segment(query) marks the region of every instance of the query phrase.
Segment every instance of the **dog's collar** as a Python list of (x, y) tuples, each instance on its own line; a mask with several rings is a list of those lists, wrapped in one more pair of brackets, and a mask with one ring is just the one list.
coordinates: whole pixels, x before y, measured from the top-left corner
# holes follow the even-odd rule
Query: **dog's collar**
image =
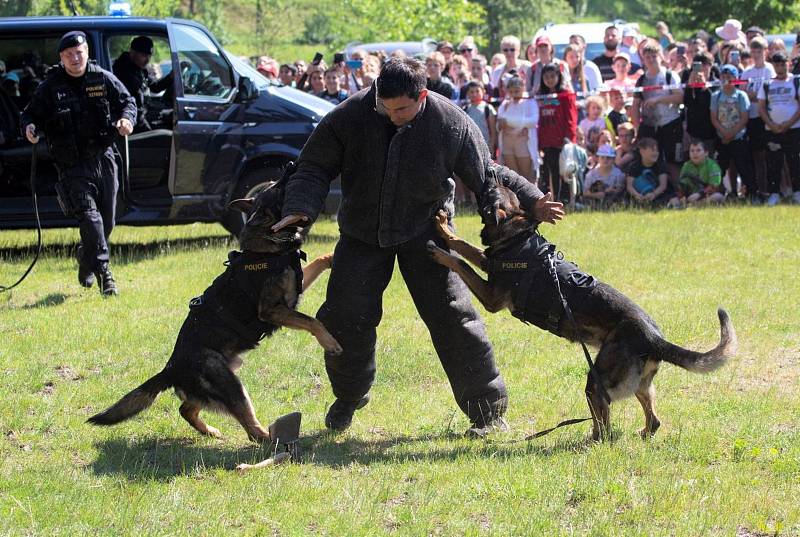
[(490, 258), (501, 255), (520, 248), (533, 236), (537, 233), (536, 226), (532, 226), (506, 239), (502, 239), (493, 245), (485, 252), (487, 257)]

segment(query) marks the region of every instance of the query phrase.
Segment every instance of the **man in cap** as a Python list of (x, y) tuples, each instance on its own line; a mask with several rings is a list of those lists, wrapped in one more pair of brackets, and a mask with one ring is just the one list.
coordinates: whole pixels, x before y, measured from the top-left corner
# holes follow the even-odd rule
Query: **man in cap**
[(769, 194), (766, 205), (773, 206), (780, 202), (780, 182), (785, 161), (788, 167), (794, 193), (792, 199), (793, 203), (800, 203), (800, 79), (788, 75), (788, 57), (782, 52), (775, 52), (770, 59), (775, 71), (775, 78), (762, 84), (758, 91), (759, 110), (767, 131), (767, 187)]
[(147, 111), (145, 98), (151, 92), (157, 92), (165, 91), (165, 102), (171, 102), (173, 93), (173, 79), (172, 72), (158, 81), (154, 80), (146, 68), (152, 57), (154, 45), (152, 39), (146, 36), (138, 36), (131, 40), (129, 50), (122, 53), (114, 62), (112, 68), (114, 74), (124, 85), (135, 101), (138, 111), (135, 132), (148, 131), (152, 128), (146, 118)]
[(22, 115), (22, 127), (28, 141), (33, 144), (38, 143), (40, 133), (45, 132), (51, 157), (55, 162), (59, 175), (59, 198), (66, 211), (76, 217), (79, 223), (81, 243), (78, 249), (79, 283), (85, 287), (92, 287), (96, 278), (103, 296), (117, 295), (117, 287), (109, 266), (109, 250), (107, 241), (113, 228), (118, 184), (116, 163), (111, 147), (117, 135), (127, 136), (132, 132), (136, 119), (136, 104), (124, 85), (111, 73), (100, 68), (93, 62), (89, 62), (89, 51), (86, 35), (79, 31), (65, 33), (59, 42), (58, 49), (61, 63), (49, 71), (46, 79), (38, 87)]
[(759, 37), (764, 38), (765, 34), (764, 30), (757, 26), (751, 26), (745, 30), (746, 40), (749, 46), (754, 37)]

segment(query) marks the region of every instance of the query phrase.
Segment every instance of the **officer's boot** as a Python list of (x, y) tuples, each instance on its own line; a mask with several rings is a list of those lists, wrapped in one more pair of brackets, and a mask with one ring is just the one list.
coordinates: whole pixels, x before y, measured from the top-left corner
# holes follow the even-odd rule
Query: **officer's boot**
[(325, 420), (325, 424), (327, 428), (336, 431), (343, 431), (350, 427), (354, 412), (359, 409), (363, 408), (370, 400), (369, 393), (356, 401), (346, 401), (338, 399), (332, 404), (327, 413)]
[(118, 291), (117, 286), (112, 273), (107, 263), (102, 263), (96, 274), (101, 294), (106, 297), (111, 296), (115, 296), (119, 294)]
[(80, 285), (87, 288), (91, 288), (94, 284), (95, 280), (95, 275), (92, 269), (83, 263), (82, 259), (83, 257), (83, 247), (79, 244), (77, 248), (75, 256), (78, 262), (79, 267), (78, 272), (78, 280)]

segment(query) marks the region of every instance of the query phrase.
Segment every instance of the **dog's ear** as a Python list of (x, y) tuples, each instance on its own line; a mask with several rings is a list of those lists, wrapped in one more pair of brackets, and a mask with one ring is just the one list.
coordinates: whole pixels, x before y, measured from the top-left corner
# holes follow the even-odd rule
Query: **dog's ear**
[(247, 215), (249, 215), (253, 212), (254, 208), (254, 198), (247, 198), (232, 200), (228, 205), (229, 209), (237, 210)]

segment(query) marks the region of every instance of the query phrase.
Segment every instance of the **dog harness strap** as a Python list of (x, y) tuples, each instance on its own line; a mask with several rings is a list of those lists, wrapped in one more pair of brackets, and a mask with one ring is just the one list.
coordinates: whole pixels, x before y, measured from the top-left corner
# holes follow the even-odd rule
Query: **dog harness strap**
[[(293, 269), (296, 275), (298, 294), (302, 289), (302, 269), (300, 265), (301, 253), (296, 251), (278, 255), (262, 253), (231, 251), (225, 264), (227, 268), (200, 297), (191, 300), (190, 307), (206, 307), (228, 327), (244, 339), (254, 344), (261, 340), (267, 332), (274, 328), (274, 324), (258, 319), (258, 304), (261, 291), (267, 279), (280, 274), (287, 268)], [(249, 322), (244, 319), (256, 319)]]

